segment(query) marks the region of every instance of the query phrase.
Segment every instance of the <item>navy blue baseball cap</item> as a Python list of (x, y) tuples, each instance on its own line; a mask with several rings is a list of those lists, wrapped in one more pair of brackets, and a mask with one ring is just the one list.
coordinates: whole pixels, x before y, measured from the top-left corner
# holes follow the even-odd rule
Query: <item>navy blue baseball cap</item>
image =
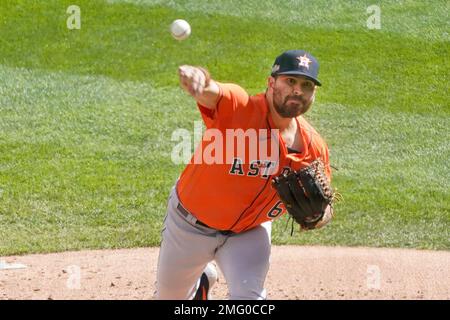
[(277, 57), (272, 67), (271, 76), (282, 75), (301, 75), (313, 81), (317, 86), (322, 86), (318, 78), (319, 64), (316, 58), (309, 53), (303, 50), (290, 50), (283, 53)]

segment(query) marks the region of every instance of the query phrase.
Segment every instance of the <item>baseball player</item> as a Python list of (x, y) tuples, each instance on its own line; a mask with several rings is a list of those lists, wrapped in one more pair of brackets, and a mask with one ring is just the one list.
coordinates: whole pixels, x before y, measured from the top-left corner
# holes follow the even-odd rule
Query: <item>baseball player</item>
[[(195, 99), (206, 128), (205, 133), (191, 160), (176, 182), (169, 196), (167, 213), (165, 217), (157, 270), (157, 284), (156, 299), (208, 299), (211, 288), (217, 278), (217, 271), (212, 261), (221, 269), (228, 286), (230, 299), (266, 299), (264, 284), (268, 270), (271, 247), (271, 222), (287, 211), (271, 181), (273, 177), (279, 176), (285, 170), (299, 170), (320, 158), (326, 177), (331, 180), (331, 172), (327, 145), (317, 132), (302, 116), (313, 104), (317, 88), (321, 84), (318, 78), (318, 61), (308, 52), (301, 50), (289, 50), (277, 57), (268, 78), (266, 91), (250, 97), (244, 89), (235, 84), (221, 83), (212, 79), (206, 69), (187, 65), (179, 66), (180, 86)], [(276, 152), (267, 158), (247, 159), (236, 157), (234, 153), (241, 145), (227, 149), (225, 141), (229, 136), (229, 129), (243, 133), (252, 130), (265, 133), (252, 143), (245, 145), (245, 155), (249, 154), (250, 148), (262, 148), (262, 143), (275, 142)], [(332, 207), (328, 204), (320, 217), (314, 221), (314, 228), (320, 228), (332, 218)], [(205, 156), (214, 141), (216, 147), (215, 153), (223, 151), (225, 161), (206, 161)], [(222, 145), (211, 139), (211, 132), (223, 134), (224, 140)]]

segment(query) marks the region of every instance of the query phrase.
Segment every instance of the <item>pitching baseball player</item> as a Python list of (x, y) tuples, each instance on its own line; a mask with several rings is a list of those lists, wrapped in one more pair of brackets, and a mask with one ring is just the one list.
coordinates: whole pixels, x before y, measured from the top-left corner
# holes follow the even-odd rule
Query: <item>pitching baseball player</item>
[[(178, 179), (169, 196), (167, 213), (164, 222), (157, 272), (157, 299), (207, 299), (217, 276), (213, 260), (221, 270), (228, 286), (230, 299), (266, 299), (264, 284), (268, 270), (271, 245), (271, 222), (287, 211), (305, 229), (321, 228), (332, 218), (331, 200), (333, 196), (330, 191), (331, 172), (327, 145), (315, 130), (302, 116), (313, 104), (317, 88), (321, 84), (318, 79), (319, 62), (310, 54), (302, 50), (289, 50), (277, 57), (267, 82), (267, 91), (250, 97), (239, 85), (222, 83), (212, 80), (207, 69), (185, 65), (178, 69), (181, 87), (195, 99), (206, 127), (205, 133), (191, 160)], [(263, 132), (254, 143), (227, 148), (230, 130), (234, 132)], [(245, 147), (245, 155), (249, 154), (252, 148), (260, 149), (268, 141), (275, 143), (276, 151), (268, 157), (254, 159), (235, 156), (235, 151), (241, 147)], [(224, 161), (208, 162), (206, 156), (222, 152)], [(223, 134), (223, 143), (219, 143), (216, 134)], [(211, 153), (212, 143), (217, 148)]]

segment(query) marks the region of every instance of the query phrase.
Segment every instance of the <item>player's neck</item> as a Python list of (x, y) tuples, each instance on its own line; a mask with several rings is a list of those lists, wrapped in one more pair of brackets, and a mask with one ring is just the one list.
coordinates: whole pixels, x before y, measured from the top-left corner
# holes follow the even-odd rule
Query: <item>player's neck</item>
[(293, 118), (284, 118), (279, 115), (273, 108), (269, 108), (270, 112), (269, 113), (269, 118), (270, 116), (274, 125), (279, 131), (281, 137), (287, 147), (297, 151), (298, 153), (302, 147), (302, 143), (300, 138), (299, 131), (300, 130), (297, 125), (297, 121)]

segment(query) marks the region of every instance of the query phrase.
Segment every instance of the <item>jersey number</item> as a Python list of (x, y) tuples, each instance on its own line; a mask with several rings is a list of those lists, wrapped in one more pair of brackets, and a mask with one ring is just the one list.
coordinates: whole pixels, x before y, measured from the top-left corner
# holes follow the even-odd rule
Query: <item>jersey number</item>
[(268, 217), (272, 218), (276, 218), (277, 217), (282, 213), (284, 209), (279, 206), (282, 204), (282, 201), (278, 201), (274, 206), (275, 207), (272, 207), (268, 213)]

